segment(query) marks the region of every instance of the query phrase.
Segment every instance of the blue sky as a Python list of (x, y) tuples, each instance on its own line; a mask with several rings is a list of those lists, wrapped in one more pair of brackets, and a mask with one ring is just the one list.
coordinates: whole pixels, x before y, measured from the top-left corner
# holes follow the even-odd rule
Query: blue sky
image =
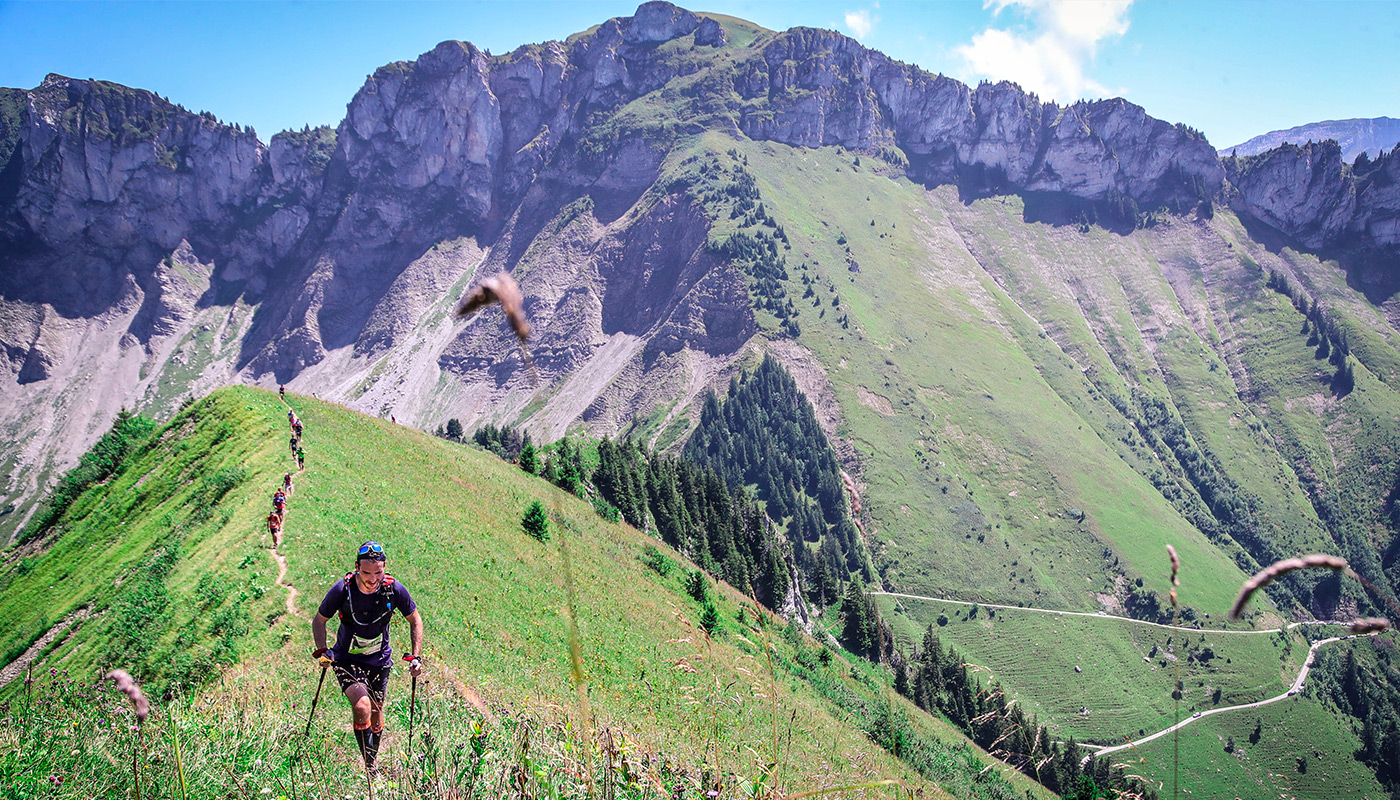
[[(838, 29), (898, 59), (972, 83), (985, 78), (1014, 80), (1045, 98), (1066, 102), (1083, 97), (1122, 96), (1145, 107), (1151, 115), (1202, 129), (1216, 146), (1228, 146), (1262, 132), (1325, 119), (1400, 115), (1400, 5), (1386, 2), (1259, 0), (996, 0), (963, 2), (698, 0), (683, 7), (741, 17), (777, 30), (800, 25)], [(265, 140), (279, 129), (340, 122), (346, 105), (368, 74), (389, 61), (410, 60), (448, 38), (465, 40), (498, 53), (522, 44), (562, 38), (612, 17), (631, 15), (638, 2), (613, 0), (453, 2), (385, 2), (330, 0), (311, 2), (51, 2), (0, 0), (0, 86), (34, 88), (48, 72), (114, 81), (155, 91), (194, 110), (209, 110), (225, 121), (253, 125)]]

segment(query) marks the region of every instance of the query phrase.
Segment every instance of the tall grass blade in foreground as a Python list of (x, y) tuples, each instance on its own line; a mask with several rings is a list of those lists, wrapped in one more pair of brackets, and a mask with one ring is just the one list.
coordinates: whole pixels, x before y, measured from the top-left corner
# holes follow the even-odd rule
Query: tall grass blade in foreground
[(1239, 619), (1245, 606), (1256, 591), (1264, 588), (1281, 576), (1294, 571), (1307, 568), (1325, 568), (1334, 571), (1344, 571), (1350, 575), (1356, 575), (1350, 569), (1346, 561), (1338, 557), (1325, 554), (1311, 554), (1298, 557), (1285, 559), (1275, 562), (1257, 573), (1245, 582), (1229, 614), (1229, 618), (1233, 620)]

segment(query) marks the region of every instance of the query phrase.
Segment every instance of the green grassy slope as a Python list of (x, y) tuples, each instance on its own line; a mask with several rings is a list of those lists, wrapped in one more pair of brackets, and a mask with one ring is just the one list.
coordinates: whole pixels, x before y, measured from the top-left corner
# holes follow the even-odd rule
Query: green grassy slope
[[(1262, 708), (1204, 718), (1180, 730), (1178, 743), (1168, 735), (1137, 748), (1113, 754), (1109, 758), (1127, 772), (1145, 777), (1164, 794), (1171, 792), (1177, 750), (1180, 754), (1177, 775), (1182, 797), (1210, 798), (1227, 797), (1351, 797), (1378, 800), (1387, 796), (1368, 767), (1352, 758), (1357, 742), (1349, 720), (1308, 697), (1300, 695)], [(1233, 741), (1232, 753), (1225, 749)]]
[[(852, 322), (847, 329), (811, 308), (803, 309), (801, 340), (827, 367), (861, 464), (886, 582), (898, 591), (1083, 610), (1099, 608), (1097, 593), (1113, 593), (1115, 578), (1143, 579), (1146, 588), (1167, 594), (1164, 542), (1172, 542), (1199, 578), (1195, 595), (1182, 600), (1203, 609), (1226, 608), (1243, 574), (1196, 530), (1138, 473), (1113, 434), (1128, 435), (1126, 426), (1094, 383), (1072, 375), (1092, 365), (1040, 336), (1041, 328), (968, 251), (950, 216), (962, 206), (951, 197), (853, 167), (853, 157), (833, 150), (799, 151), (756, 142), (745, 149), (765, 194), (795, 243), (788, 262), (805, 261), (822, 284), (824, 307), (834, 295)], [(1006, 576), (1020, 564), (1015, 582), (988, 584), (987, 576)]]
[[(779, 732), (777, 780), (793, 790), (891, 777), (940, 791), (873, 743), (857, 723), (868, 708), (882, 708), (888, 695), (865, 665), (855, 669), (839, 656), (822, 666), (816, 643), (778, 625), (765, 634), (737, 616), (743, 599), (727, 588), (716, 588), (722, 626), (712, 641), (697, 628), (700, 607), (684, 593), (679, 569), (663, 579), (638, 559), (651, 539), (627, 527), (604, 522), (583, 502), (489, 455), (305, 397), (289, 398), (306, 424), (308, 463), (290, 503), (284, 545), (298, 616), (289, 616), (262, 524), (271, 491), (291, 462), (286, 449), (284, 408), (273, 394), (244, 387), (222, 390), (184, 411), (110, 484), (85, 494), (47, 548), (10, 561), (0, 574), (6, 590), (2, 634), (23, 639), (81, 603), (98, 613), (45, 651), (38, 667), (87, 676), (99, 665), (132, 667), (155, 693), (219, 675), (221, 664), (240, 664), (203, 692), (210, 714), (231, 713), (220, 698), (259, 696), (268, 720), (290, 720), (310, 698), (316, 673), (308, 658), (310, 617), (324, 589), (347, 572), (354, 548), (364, 539), (380, 539), (390, 554), (389, 570), (412, 590), (426, 620), (431, 685), (452, 686), (459, 697), (478, 698), (498, 716), (538, 714), (582, 724), (571, 670), (567, 607), (575, 607), (587, 701), (599, 727), (624, 732), (639, 753), (661, 752), (693, 771), (708, 763), (751, 780), (773, 759), (775, 718)], [(894, 707), (924, 742), (924, 764), (952, 797), (1008, 797), (1041, 790), (1014, 773), (989, 780), (983, 770), (994, 763), (946, 726), (896, 700)], [(551, 509), (553, 538), (541, 544), (520, 532), (520, 516), (535, 498)], [(343, 702), (323, 699), (325, 727), (337, 732), (337, 758), (348, 759)], [(237, 466), (241, 478), (217, 501), (199, 502), (211, 476)], [(776, 673), (770, 678), (764, 640), (772, 640)], [(399, 718), (407, 681), (394, 678)], [(6, 686), (4, 695), (16, 703), (23, 681)]]
[[(1173, 725), (1175, 713), (1171, 693), (1178, 666), (1183, 688), (1180, 712), (1184, 716), (1198, 710), (1253, 702), (1280, 694), (1291, 686), (1309, 646), (1297, 632), (1282, 640), (1276, 632), (1251, 635), (1204, 631), (1197, 633), (1167, 630), (1118, 620), (1054, 616), (1019, 610), (998, 610), (990, 618), (985, 607), (969, 620), (967, 607), (929, 601), (880, 596), (881, 609), (901, 640), (911, 645), (922, 639), (927, 619), (945, 618), (948, 624), (934, 627), (938, 636), (981, 670), (984, 677), (997, 680), (1061, 737), (1112, 746)], [(1209, 649), (1212, 658), (1199, 659)]]
[[(805, 150), (709, 135), (692, 146), (723, 163), (732, 147), (758, 181), (763, 203), (789, 236), (787, 297), (799, 298), (800, 342), (824, 368), (842, 415), (839, 434), (853, 445), (860, 469), (870, 544), (890, 591), (1062, 609), (1120, 611), (1128, 592), (1151, 590), (1166, 604), (1167, 543), (1183, 557), (1181, 600), (1207, 628), (1217, 627), (1244, 578), (1262, 560), (1307, 551), (1341, 552), (1383, 588), (1381, 555), (1393, 533), (1383, 511), (1396, 472), (1396, 394), (1380, 379), (1399, 354), (1387, 323), (1328, 265), (1286, 250), (1276, 254), (1247, 239), (1228, 211), (1207, 220), (1168, 219), (1125, 236), (1100, 229), (1029, 222), (1020, 197), (961, 200), (950, 187), (931, 190), (883, 175), (880, 161), (835, 149)], [(996, 675), (1076, 736), (1110, 740), (1170, 721), (1169, 678), (1138, 675), (1142, 654), (1125, 630), (1086, 623), (1055, 631), (1006, 621), (1005, 637), (984, 631), (957, 643), (969, 658), (996, 662)], [(1270, 269), (1281, 269), (1319, 296), (1355, 343), (1356, 389), (1340, 396), (1327, 386), (1334, 368), (1297, 334), (1303, 318), (1288, 300), (1265, 286)], [(1229, 697), (1260, 697), (1284, 685), (1302, 648), (1295, 644), (1282, 670), (1276, 644), (1221, 639), (1213, 669), (1197, 677)], [(1321, 613), (1361, 589), (1308, 577), (1295, 599)], [(1106, 665), (1092, 675), (1060, 678), (1057, 647)], [(920, 632), (938, 614), (911, 604), (897, 627)], [(1271, 628), (1282, 619), (1268, 598), (1258, 597), (1253, 625)], [(719, 214), (711, 239), (721, 241), (739, 224)], [(778, 319), (760, 311), (759, 323), (776, 332)], [(1142, 415), (1151, 406), (1163, 410), (1160, 423)], [(1188, 471), (1205, 464), (1207, 483)]]

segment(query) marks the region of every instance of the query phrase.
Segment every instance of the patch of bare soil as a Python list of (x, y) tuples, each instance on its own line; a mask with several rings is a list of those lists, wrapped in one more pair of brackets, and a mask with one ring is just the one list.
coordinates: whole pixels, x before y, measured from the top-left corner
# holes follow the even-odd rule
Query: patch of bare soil
[(892, 405), (888, 399), (867, 389), (866, 387), (861, 386), (857, 386), (857, 394), (861, 403), (886, 416), (893, 416), (894, 412)]
[(0, 670), (0, 686), (5, 686), (24, 672), (37, 655), (62, 635), (65, 637), (71, 634), (71, 628), (91, 616), (90, 610), (85, 607), (72, 612), (53, 626), (22, 654)]

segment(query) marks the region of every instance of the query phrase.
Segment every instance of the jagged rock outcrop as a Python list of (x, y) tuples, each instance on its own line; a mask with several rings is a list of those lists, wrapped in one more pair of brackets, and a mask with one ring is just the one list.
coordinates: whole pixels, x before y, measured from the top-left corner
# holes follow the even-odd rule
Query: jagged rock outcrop
[(181, 109), (151, 93), (99, 81), (81, 81), (50, 74), (36, 90), (6, 97), (6, 102), (23, 101), (4, 115), (15, 121), (3, 135), (14, 142), (4, 172), (6, 204), (0, 210), (0, 290), (7, 299), (50, 304), (62, 315), (89, 316), (100, 313), (128, 291), (128, 275), (142, 291), (151, 291), (155, 265), (185, 241), (207, 248), (226, 242), (244, 222), (243, 213), (258, 192), (266, 149), (254, 134)]
[(1331, 140), (1301, 145), (1285, 145), (1251, 158), (1228, 158), (1224, 161), (1231, 186), (1237, 191), (1231, 201), (1232, 208), (1245, 217), (1268, 225), (1309, 248), (1359, 251), (1400, 248), (1400, 159), (1394, 151), (1379, 160), (1354, 167), (1343, 162), (1341, 146)]
[[(1202, 136), (1119, 99), (1059, 107), (1004, 83), (971, 87), (893, 60), (835, 32), (807, 29), (732, 38), (724, 22), (658, 1), (573, 38), (491, 55), (466, 42), (447, 41), (413, 61), (388, 64), (365, 81), (338, 127), (281, 132), (264, 145), (252, 131), (185, 110), (147, 91), (53, 75), (32, 91), (0, 89), (0, 370), (4, 377), (0, 426), (11, 440), (48, 436), (79, 449), (119, 405), (173, 404), (185, 392), (230, 381), (299, 381), (371, 411), (397, 410), (401, 420), (451, 409), (462, 416), (533, 414), (535, 394), (559, 393), (538, 413), (552, 433), (585, 416), (615, 432), (636, 408), (689, 403), (757, 332), (748, 277), (707, 246), (708, 212), (656, 180), (677, 144), (706, 130), (800, 147), (842, 146), (926, 184), (956, 184), (967, 196), (1006, 191), (1104, 210), (1130, 221), (1161, 207), (1183, 211), (1228, 195), (1235, 210), (1315, 248), (1360, 241), (1392, 246), (1397, 240), (1396, 158), (1386, 158), (1360, 175), (1322, 146), (1281, 151), (1223, 166)], [(539, 333), (532, 350), (543, 389), (535, 389), (505, 328), (487, 321), (453, 327), (442, 306), (475, 275), (499, 269), (517, 274)], [(66, 390), (81, 410), (43, 429), (15, 408), (49, 402)], [(105, 375), (102, 391), (55, 385)]]
[(1146, 210), (1162, 206), (1192, 206), (1217, 194), (1224, 173), (1213, 149), (1199, 133), (1149, 117), (1142, 108), (1120, 99), (1063, 106), (1042, 102), (1011, 84), (983, 84), (976, 89), (895, 61), (835, 32), (801, 28), (780, 34), (747, 63), (735, 86), (750, 103), (743, 110), (742, 127), (749, 136), (809, 147), (838, 145), (862, 151), (898, 147), (909, 160), (910, 177), (933, 183), (958, 183), (973, 191), (1054, 192), (1089, 201), (1130, 201)]

